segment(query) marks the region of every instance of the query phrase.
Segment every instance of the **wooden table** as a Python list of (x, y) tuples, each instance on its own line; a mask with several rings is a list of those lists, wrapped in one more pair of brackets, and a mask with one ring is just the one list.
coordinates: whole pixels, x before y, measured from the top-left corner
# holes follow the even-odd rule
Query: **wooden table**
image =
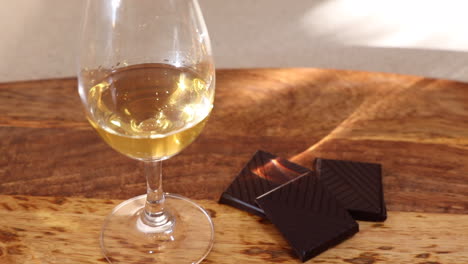
[[(389, 74), (317, 69), (247, 69), (243, 70), (218, 70), (217, 75), (217, 92), (214, 112), (202, 135), (183, 152), (165, 163), (165, 191), (178, 193), (197, 200), (211, 212), (216, 226), (216, 244), (205, 263), (298, 263), (285, 241), (268, 221), (215, 202), (243, 165), (258, 148), (290, 159), (309, 168), (314, 157), (332, 158), (381, 163), (383, 167), (384, 186), (389, 218), (385, 223), (360, 222), (360, 232), (345, 242), (313, 259), (309, 263), (468, 263), (468, 84), (450, 81)], [(102, 263), (98, 241), (99, 228), (104, 217), (119, 200), (141, 194), (145, 187), (141, 168), (133, 161), (111, 150), (86, 123), (76, 90), (76, 80), (71, 78), (0, 84), (0, 263)]]

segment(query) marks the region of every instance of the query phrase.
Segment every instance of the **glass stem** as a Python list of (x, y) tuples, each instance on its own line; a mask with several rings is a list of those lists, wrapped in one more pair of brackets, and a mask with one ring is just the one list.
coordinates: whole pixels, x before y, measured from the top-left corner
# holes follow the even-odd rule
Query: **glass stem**
[(141, 215), (141, 220), (147, 225), (154, 227), (160, 227), (164, 229), (167, 227), (171, 228), (173, 225), (173, 219), (164, 207), (165, 197), (162, 187), (162, 161), (144, 161), (144, 170), (146, 178), (147, 184), (147, 196), (144, 211)]

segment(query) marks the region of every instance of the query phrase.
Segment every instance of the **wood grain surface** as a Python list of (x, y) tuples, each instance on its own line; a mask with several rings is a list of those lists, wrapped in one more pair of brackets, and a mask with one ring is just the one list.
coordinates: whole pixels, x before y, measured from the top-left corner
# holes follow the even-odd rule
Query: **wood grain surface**
[[(107, 263), (101, 254), (99, 246), (99, 236), (100, 228), (105, 216), (119, 201), (115, 200), (55, 197), (10, 196), (0, 195), (0, 263), (8, 264), (19, 263), (59, 264), (66, 263)], [(360, 222), (360, 232), (344, 242), (312, 259), (307, 263), (337, 263), (368, 264), (372, 263), (431, 264), (439, 264), (443, 263), (460, 264), (468, 263), (466, 248), (468, 244), (468, 215), (459, 215), (455, 217), (449, 214), (398, 212), (390, 212), (388, 220), (384, 223)], [(279, 233), (271, 223), (239, 210), (207, 200), (198, 201), (209, 211), (215, 224), (215, 246), (204, 263), (301, 263)]]
[[(293, 160), (309, 168), (314, 157), (334, 158), (383, 163), (385, 196), (389, 210), (468, 214), (468, 84), (450, 81), (389, 74), (317, 69), (248, 69), (243, 70), (218, 70), (217, 75), (217, 90), (214, 112), (202, 135), (183, 152), (164, 164), (164, 183), (166, 191), (179, 193), (194, 199), (216, 199), (254, 152), (261, 149)], [(122, 199), (141, 194), (145, 189), (143, 174), (137, 163), (111, 150), (95, 133), (85, 119), (77, 92), (75, 79), (57, 79), (0, 84), (0, 194), (15, 194), (59, 196), (73, 196)]]
[[(314, 157), (333, 158), (382, 163), (384, 188), (389, 217), (385, 223), (360, 223), (360, 232), (352, 238), (315, 258), (309, 263), (417, 263), (421, 264), (468, 263), (468, 84), (450, 81), (390, 74), (318, 69), (247, 69), (217, 71), (217, 91), (214, 111), (202, 135), (183, 152), (164, 164), (164, 189), (196, 199), (211, 212), (216, 226), (216, 243), (213, 251), (204, 263), (298, 263), (289, 247), (271, 224), (257, 217), (214, 202), (258, 148), (292, 160), (311, 169)], [(98, 244), (98, 233), (104, 217), (118, 201), (141, 194), (145, 189), (145, 181), (138, 163), (111, 150), (97, 135), (85, 119), (76, 89), (76, 80), (71, 78), (0, 84), (0, 259), (0, 263), (104, 263)]]

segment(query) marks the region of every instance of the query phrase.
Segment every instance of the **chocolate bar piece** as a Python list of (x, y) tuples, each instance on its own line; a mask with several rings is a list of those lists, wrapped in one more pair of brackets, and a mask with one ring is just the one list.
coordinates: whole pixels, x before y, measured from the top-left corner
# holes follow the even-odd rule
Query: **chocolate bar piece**
[(274, 188), (300, 175), (310, 171), (310, 170), (266, 152), (258, 150), (252, 158), (241, 171), (222, 195), (219, 201), (221, 203), (230, 205), (237, 208), (260, 216), (265, 217), (263, 210), (258, 207), (255, 202), (255, 198)]
[(313, 173), (309, 172), (258, 197), (256, 201), (264, 211), (267, 217), (279, 230), (303, 262), (319, 254), (329, 248), (341, 242), (359, 231), (359, 227), (355, 220), (351, 217), (347, 210), (340, 206), (335, 198), (319, 181)]
[(387, 216), (383, 192), (381, 170), (380, 164), (324, 159), (319, 158), (315, 160), (315, 166), (318, 178), (350, 213), (355, 220), (374, 221), (384, 221)]

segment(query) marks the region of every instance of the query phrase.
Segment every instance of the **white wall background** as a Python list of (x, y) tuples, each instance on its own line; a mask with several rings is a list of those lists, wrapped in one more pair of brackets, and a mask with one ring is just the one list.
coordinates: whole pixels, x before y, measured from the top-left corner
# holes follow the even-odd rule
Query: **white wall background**
[[(217, 68), (258, 67), (320, 67), (403, 73), (468, 81), (468, 1), (442, 0), (306, 0), (200, 0), (212, 40)], [(0, 82), (71, 76), (75, 76), (75, 58), (79, 24), (84, 0), (0, 0)]]

